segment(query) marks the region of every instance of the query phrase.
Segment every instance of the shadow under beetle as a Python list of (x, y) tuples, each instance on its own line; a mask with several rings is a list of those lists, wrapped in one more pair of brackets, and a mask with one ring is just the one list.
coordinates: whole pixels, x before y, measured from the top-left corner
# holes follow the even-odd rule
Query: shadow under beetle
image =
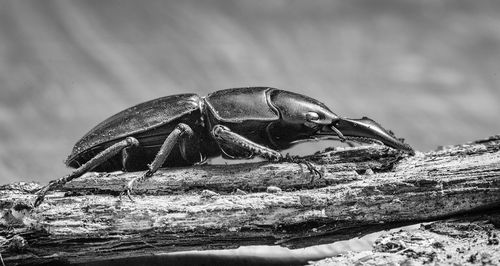
[(258, 155), (272, 161), (285, 161), (306, 163), (310, 170), (315, 170), (309, 162), (294, 157), (284, 156), (277, 151), (289, 148), (298, 142), (319, 139), (334, 139), (342, 141), (367, 142), (376, 142), (413, 154), (413, 149), (374, 121), (366, 117), (359, 119), (340, 118), (321, 102), (300, 94), (268, 87), (252, 87), (220, 90), (203, 97), (193, 94), (183, 94), (163, 97), (139, 104), (116, 114), (97, 125), (75, 144), (72, 152), (66, 161), (66, 165), (77, 169), (73, 173), (51, 182), (40, 190), (34, 205), (39, 206), (47, 192), (91, 170), (102, 172), (107, 172), (120, 170), (133, 171), (147, 170), (143, 175), (129, 182), (126, 190), (129, 195), (134, 183), (151, 177), (160, 167), (196, 165), (202, 163), (208, 158), (221, 155), (225, 158), (232, 159), (250, 158)]

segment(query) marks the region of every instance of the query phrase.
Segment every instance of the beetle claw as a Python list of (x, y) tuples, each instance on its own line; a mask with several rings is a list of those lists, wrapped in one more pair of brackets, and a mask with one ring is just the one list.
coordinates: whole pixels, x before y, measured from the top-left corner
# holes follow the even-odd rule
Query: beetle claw
[(127, 196), (131, 202), (135, 202), (136, 201), (132, 198), (131, 193), (131, 189), (128, 189), (126, 190)]
[(142, 175), (138, 177), (135, 177), (128, 182), (127, 185), (126, 189), (121, 193), (120, 197), (124, 194), (126, 193), (128, 198), (133, 202), (135, 202), (131, 195), (133, 188), (134, 183), (139, 182), (141, 182), (148, 178), (150, 178), (153, 174), (154, 173), (150, 170), (148, 170)]
[(310, 183), (313, 183), (317, 174), (320, 180), (323, 176), (321, 172), (309, 161), (307, 159), (301, 158), (297, 156), (292, 156), (288, 154), (286, 154), (286, 155), (283, 159), (283, 161), (300, 164), (305, 164), (311, 174), (311, 179)]
[(310, 183), (313, 183), (315, 179), (315, 175), (318, 175), (319, 179), (321, 179), (323, 177), (321, 172), (318, 170), (316, 168), (312, 163), (306, 160), (305, 159), (303, 163), (305, 164), (312, 175), (311, 174), (311, 179)]
[(123, 190), (120, 194), (119, 197), (120, 201), (122, 200), (122, 196), (126, 194), (129, 199), (131, 202), (135, 202), (135, 201), (131, 195), (131, 190), (127, 188), (128, 189)]
[(126, 189), (122, 192), (120, 194), (120, 200), (125, 193), (131, 202), (135, 202), (131, 194), (133, 189), (133, 185), (138, 178), (134, 178), (128, 182)]

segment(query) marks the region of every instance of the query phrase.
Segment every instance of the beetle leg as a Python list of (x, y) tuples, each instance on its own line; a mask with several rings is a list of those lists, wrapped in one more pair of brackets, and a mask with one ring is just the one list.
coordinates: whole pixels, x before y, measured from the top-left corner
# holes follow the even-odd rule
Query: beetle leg
[(38, 206), (42, 203), (47, 192), (57, 187), (61, 186), (70, 181), (81, 176), (85, 173), (91, 170), (116, 155), (125, 148), (139, 145), (138, 140), (132, 137), (128, 137), (121, 141), (116, 143), (97, 154), (97, 155), (81, 166), (75, 170), (70, 174), (63, 177), (59, 179), (51, 181), (48, 185), (44, 186), (38, 193), (37, 197), (34, 203), (34, 207)]
[(318, 175), (320, 179), (323, 177), (322, 173), (318, 170), (316, 168), (311, 162), (306, 159), (302, 158), (301, 158), (298, 156), (291, 156), (288, 154), (281, 160), (283, 161), (300, 164), (305, 164), (308, 169), (312, 175), (310, 183), (313, 183), (315, 175)]
[(336, 133), (339, 138), (341, 142), (347, 141), (346, 140), (346, 138), (345, 137), (340, 130), (339, 130), (334, 126), (332, 125), (330, 128)]
[(207, 158), (201, 151), (200, 153), (200, 148), (201, 136), (193, 131), (182, 137), (179, 142), (179, 148), (181, 157), (187, 162), (192, 163), (190, 164), (197, 165), (204, 164)]
[(127, 149), (128, 151), (128, 148), (124, 148), (122, 151), (122, 170), (123, 172), (127, 172), (127, 168), (126, 166), (129, 155)]
[(175, 146), (180, 142), (181, 138), (188, 136), (192, 136), (194, 133), (192, 129), (187, 125), (183, 123), (179, 123), (171, 133), (167, 137), (161, 147), (152, 163), (148, 165), (148, 170), (142, 175), (138, 177), (134, 178), (128, 182), (127, 187), (125, 191), (130, 200), (133, 201), (131, 193), (134, 183), (138, 182), (142, 182), (147, 179), (151, 177), (164, 163), (170, 153)]
[(201, 153), (199, 153), (200, 159), (198, 162), (194, 163), (194, 165), (203, 165), (207, 164), (207, 156), (206, 156)]
[(256, 143), (232, 131), (228, 128), (221, 125), (217, 125), (213, 127), (212, 133), (217, 141), (221, 141), (227, 143), (243, 148), (248, 151), (263, 157), (269, 160), (276, 161), (290, 162), (300, 164), (305, 164), (313, 176), (311, 182), (315, 181), (314, 180), (314, 175), (318, 175), (321, 179), (322, 175), (321, 172), (316, 169), (310, 162), (297, 156), (292, 156), (288, 155), (284, 156), (279, 152), (269, 148)]
[[(221, 146), (221, 143), (234, 145), (247, 151), (265, 158), (269, 160), (276, 161), (280, 160), (284, 157), (280, 153), (274, 150), (264, 146), (256, 143), (232, 131), (228, 128), (224, 126), (220, 125), (215, 125), (212, 131), (212, 134)], [(221, 149), (223, 152), (225, 151)]]

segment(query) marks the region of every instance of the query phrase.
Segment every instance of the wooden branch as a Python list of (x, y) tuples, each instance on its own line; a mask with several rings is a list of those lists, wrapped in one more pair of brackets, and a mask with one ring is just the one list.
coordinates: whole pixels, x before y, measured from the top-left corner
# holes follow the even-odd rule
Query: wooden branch
[(135, 202), (116, 196), (122, 191), (127, 181), (141, 173), (90, 173), (67, 184), (61, 191), (50, 194), (42, 205), (33, 210), (30, 205), (34, 200), (37, 185), (21, 183), (0, 187), (0, 234), (4, 239), (1, 252), (5, 260), (11, 263), (30, 262), (36, 263), (51, 260), (62, 260), (72, 262), (85, 262), (108, 259), (134, 257), (165, 252), (199, 249), (219, 249), (258, 244), (277, 244), (293, 248), (333, 242), (400, 224), (431, 220), (473, 211), (500, 207), (500, 135), (490, 138), (426, 153), (417, 152), (415, 156), (408, 156), (387, 147), (378, 145), (330, 150), (308, 157), (324, 175), (322, 179), (314, 178), (304, 165), (266, 162), (232, 165), (210, 165), (160, 170), (148, 181), (135, 187)]
[(309, 264), (315, 266), (333, 265), (337, 266), (348, 265), (464, 265), (478, 264), (485, 265), (500, 265), (500, 212), (494, 214), (490, 213), (466, 216), (458, 219), (439, 221), (431, 223), (423, 224), (416, 228), (407, 228), (382, 234), (374, 242), (373, 249), (359, 252), (347, 252), (338, 256), (325, 259)]

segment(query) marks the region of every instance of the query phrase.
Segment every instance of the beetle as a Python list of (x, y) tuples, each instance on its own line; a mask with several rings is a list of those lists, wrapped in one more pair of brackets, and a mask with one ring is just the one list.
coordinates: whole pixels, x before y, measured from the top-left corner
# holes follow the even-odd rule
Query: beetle
[(220, 90), (203, 97), (193, 94), (182, 94), (163, 97), (142, 103), (122, 111), (108, 118), (93, 128), (77, 142), (65, 163), (70, 167), (77, 168), (72, 173), (57, 180), (52, 181), (40, 190), (34, 205), (38, 206), (43, 200), (46, 193), (52, 189), (80, 176), (89, 171), (108, 172), (120, 170), (127, 171), (138, 171), (147, 170), (142, 175), (130, 181), (127, 186), (129, 196), (134, 182), (141, 182), (151, 176), (161, 167), (186, 166), (203, 163), (206, 159), (221, 155), (225, 158), (232, 159), (250, 158), (260, 156), (272, 161), (305, 162), (310, 169), (314, 169), (308, 161), (300, 160), (295, 157), (283, 156), (279, 151), (289, 148), (299, 142), (317, 139), (334, 139), (342, 141), (374, 142), (413, 154), (413, 149), (374, 121), (366, 117), (359, 119), (342, 118), (334, 113), (325, 105), (319, 101), (301, 94), (269, 87), (249, 87)]

